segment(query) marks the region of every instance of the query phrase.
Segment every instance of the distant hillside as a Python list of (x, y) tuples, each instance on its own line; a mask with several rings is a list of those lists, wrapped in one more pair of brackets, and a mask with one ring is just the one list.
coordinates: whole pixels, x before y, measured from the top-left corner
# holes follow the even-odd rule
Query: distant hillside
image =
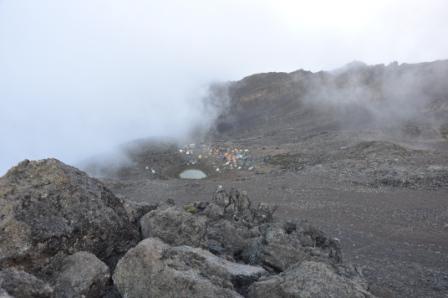
[(388, 65), (377, 65), (369, 66), (360, 62), (354, 62), (334, 71), (313, 72), (300, 70), (289, 73), (266, 73), (251, 75), (239, 81), (213, 88), (214, 98), (223, 98), (224, 91), (229, 105), (218, 118), (214, 132), (220, 136), (253, 134), (258, 132), (267, 135), (280, 128), (291, 129), (302, 132), (320, 127), (326, 129), (379, 128), (392, 128), (414, 127), (415, 132), (429, 126), (440, 132), (440, 136), (446, 133), (448, 117), (448, 60), (414, 64), (404, 64), (392, 63)]

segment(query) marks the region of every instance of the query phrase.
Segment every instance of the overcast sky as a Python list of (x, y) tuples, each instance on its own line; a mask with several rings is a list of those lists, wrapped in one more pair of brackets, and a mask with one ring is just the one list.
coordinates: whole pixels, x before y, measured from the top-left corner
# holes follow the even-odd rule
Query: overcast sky
[(369, 64), (398, 62), (417, 62), (448, 58), (448, 0), (375, 0), (371, 1), (353, 0), (304, 1), (294, 0), (162, 0), (158, 1), (128, 0), (0, 0), (0, 176), (8, 168), (22, 159), (38, 159), (53, 156), (70, 163), (110, 149), (121, 143), (137, 138), (153, 136), (181, 136), (200, 119), (198, 100), (209, 82), (238, 79), (249, 74), (268, 71), (291, 71), (301, 68), (316, 71), (334, 69), (354, 60), (360, 60)]

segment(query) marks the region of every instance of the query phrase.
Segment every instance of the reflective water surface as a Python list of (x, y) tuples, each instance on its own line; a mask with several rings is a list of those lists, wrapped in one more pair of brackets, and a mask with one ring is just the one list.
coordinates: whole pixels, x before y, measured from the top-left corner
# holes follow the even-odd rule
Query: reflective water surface
[(207, 176), (203, 171), (196, 169), (189, 169), (185, 170), (179, 174), (179, 178), (184, 179), (203, 179), (207, 177)]

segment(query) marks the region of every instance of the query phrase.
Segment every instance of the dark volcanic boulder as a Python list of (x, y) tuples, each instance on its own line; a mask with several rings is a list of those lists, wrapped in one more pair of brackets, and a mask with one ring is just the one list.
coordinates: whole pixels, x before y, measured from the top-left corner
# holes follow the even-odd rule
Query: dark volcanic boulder
[(110, 278), (109, 268), (94, 255), (88, 252), (78, 252), (73, 255), (66, 257), (63, 261), (59, 269), (53, 274), (56, 275), (54, 282), (55, 296), (58, 297), (84, 297), (91, 298), (100, 297), (104, 294), (108, 282)]
[(292, 265), (308, 260), (324, 260), (325, 262), (338, 263), (342, 261), (341, 251), (339, 243), (336, 239), (326, 236), (323, 232), (304, 222), (289, 222), (285, 223), (278, 223), (264, 224), (259, 228), (261, 236), (253, 239), (251, 243), (246, 247), (241, 254), (241, 258), (246, 262), (252, 264), (262, 264), (266, 267), (278, 272), (284, 271)]
[(183, 246), (171, 247), (163, 242), (156, 238), (148, 238), (139, 243), (136, 247), (130, 250), (118, 263), (113, 278), (116, 285), (122, 295), (129, 298), (140, 297), (243, 297), (237, 292), (239, 288), (256, 280), (267, 273), (263, 268), (235, 263), (216, 256), (202, 249)]
[[(53, 290), (48, 284), (32, 275), (22, 271), (15, 270), (10, 268), (11, 269), (5, 269), (0, 271), (0, 297), (10, 297), (6, 295), (8, 294), (13, 297), (22, 298), (47, 298), (53, 297)], [(1, 288), (7, 293), (2, 294)]]
[(250, 288), (248, 297), (253, 298), (280, 298), (284, 297), (299, 298), (305, 297), (310, 298), (333, 297), (360, 298), (375, 297), (368, 292), (367, 285), (363, 279), (355, 272), (348, 274), (346, 268), (341, 272), (335, 267), (323, 262), (305, 261), (299, 265), (291, 268), (281, 274), (263, 279), (252, 284)]
[(162, 205), (161, 207), (148, 213), (142, 217), (140, 221), (142, 234), (143, 238), (157, 237), (171, 245), (180, 245), (201, 246), (205, 244), (206, 240), (206, 217), (202, 216), (197, 216), (183, 210), (179, 209), (174, 206)]
[(124, 208), (127, 212), (129, 218), (131, 222), (138, 225), (138, 221), (146, 214), (149, 212), (158, 208), (159, 204), (143, 202), (136, 202), (128, 200), (122, 199)]
[(228, 255), (233, 256), (237, 255), (247, 247), (255, 237), (259, 236), (258, 228), (252, 229), (228, 219), (223, 218), (218, 220), (210, 220), (207, 225), (207, 248), (214, 253), (221, 255)]
[(26, 160), (10, 170), (0, 180), (0, 267), (9, 267), (13, 266), (27, 270), (38, 271), (49, 262), (54, 255), (61, 257), (80, 251), (88, 251), (94, 254), (107, 263), (113, 265), (117, 256), (121, 255), (130, 247), (136, 243), (138, 236), (138, 230), (130, 221), (121, 201), (97, 180), (89, 177), (83, 172), (67, 165), (55, 159), (49, 159), (38, 161), (30, 161)]

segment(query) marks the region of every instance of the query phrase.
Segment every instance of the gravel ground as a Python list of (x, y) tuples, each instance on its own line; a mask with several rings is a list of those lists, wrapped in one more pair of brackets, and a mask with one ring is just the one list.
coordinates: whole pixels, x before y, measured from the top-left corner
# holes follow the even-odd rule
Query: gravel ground
[[(397, 184), (375, 184), (377, 177), (371, 175), (361, 166), (357, 166), (357, 162), (387, 164), (392, 170), (400, 166), (406, 175), (411, 175), (414, 168), (427, 168), (429, 159), (436, 169), (446, 167), (446, 158), (438, 151), (418, 151), (390, 143), (377, 142), (367, 144), (363, 141), (354, 146), (341, 149), (352, 153), (346, 154), (335, 150), (319, 160), (320, 152), (309, 153), (308, 159), (313, 161), (292, 169), (271, 161), (269, 157), (280, 155), (294, 155), (299, 151), (306, 152), (303, 145), (285, 144), (281, 146), (259, 146), (252, 140), (240, 140), (238, 147), (247, 148), (258, 162), (255, 171), (235, 170), (213, 175), (204, 180), (180, 180), (174, 176), (161, 178), (149, 174), (143, 163), (150, 155), (153, 162), (162, 161), (153, 166), (162, 169), (165, 161), (172, 159), (157, 158), (158, 153), (167, 156), (167, 151), (144, 150), (134, 165), (129, 167), (121, 177), (103, 179), (115, 193), (132, 200), (156, 202), (171, 199), (181, 203), (209, 199), (219, 185), (247, 190), (251, 198), (257, 202), (268, 202), (279, 206), (277, 217), (306, 219), (330, 234), (341, 239), (345, 258), (360, 267), (372, 285), (372, 292), (381, 297), (448, 297), (448, 189), (445, 184), (436, 186), (431, 179), (424, 180), (417, 185)], [(194, 165), (206, 172), (211, 170), (206, 166)], [(183, 161), (180, 157), (177, 169), (183, 169)], [(397, 154), (404, 158), (395, 163), (390, 161), (396, 159)], [(342, 169), (350, 170), (349, 176)], [(169, 152), (176, 152), (175, 148), (170, 148)], [(319, 144), (327, 142), (320, 139)]]

